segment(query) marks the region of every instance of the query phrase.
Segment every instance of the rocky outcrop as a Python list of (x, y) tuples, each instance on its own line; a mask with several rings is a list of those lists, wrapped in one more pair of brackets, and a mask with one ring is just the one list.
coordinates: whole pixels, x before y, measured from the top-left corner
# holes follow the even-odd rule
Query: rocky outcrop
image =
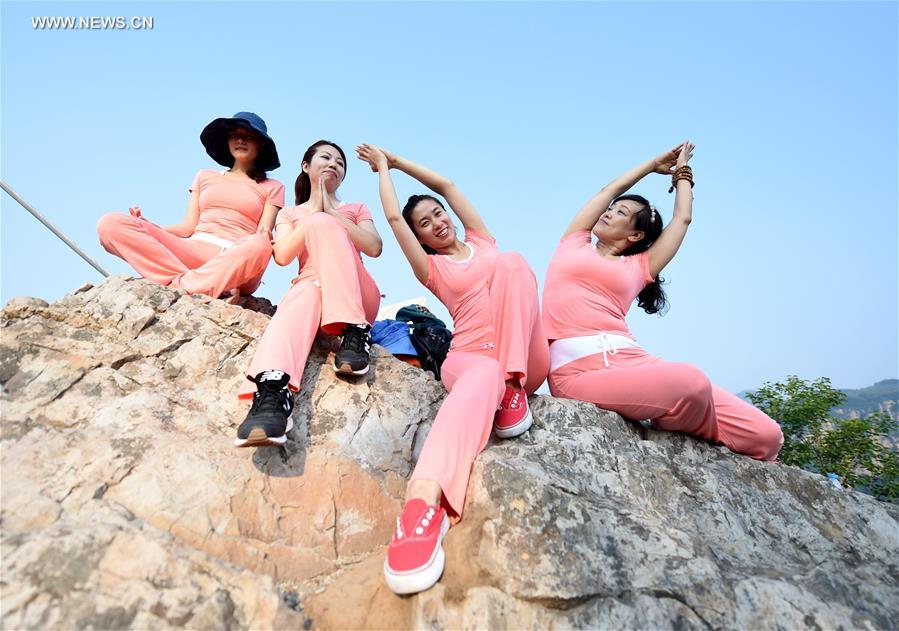
[(0, 381), (3, 385), (2, 452), (2, 628), (548, 628), (891, 628), (899, 617), (899, 510), (852, 491), (835, 491), (823, 478), (783, 465), (758, 463), (690, 438), (641, 429), (589, 404), (533, 397), (535, 427), (521, 439), (491, 444), (473, 468), (465, 518), (446, 537), (447, 569), (439, 585), (418, 596), (397, 598), (384, 585), (380, 570), (408, 475), (444, 392), (437, 382), (376, 348), (370, 373), (357, 381), (342, 380), (328, 368), (328, 342), (320, 344), (309, 361), (287, 447), (239, 451), (230, 445), (245, 408), (234, 396), (268, 316), (206, 298), (188, 296), (145, 282), (115, 276), (94, 287), (87, 286), (51, 305), (35, 299), (13, 299), (1, 313)]

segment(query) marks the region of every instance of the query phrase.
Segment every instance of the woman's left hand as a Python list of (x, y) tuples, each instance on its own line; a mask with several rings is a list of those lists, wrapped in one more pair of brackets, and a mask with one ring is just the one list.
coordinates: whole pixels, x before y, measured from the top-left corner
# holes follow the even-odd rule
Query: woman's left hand
[(683, 144), (681, 144), (655, 158), (652, 171), (664, 175), (671, 175), (674, 169), (680, 152), (683, 147)]
[(256, 230), (256, 234), (262, 234), (266, 235), (271, 243), (274, 244), (274, 241), (271, 229), (264, 225), (259, 225)]
[(378, 172), (390, 169), (390, 163), (388, 158), (386, 152), (378, 147), (364, 143), (356, 147), (357, 155), (360, 160), (367, 162), (373, 172)]

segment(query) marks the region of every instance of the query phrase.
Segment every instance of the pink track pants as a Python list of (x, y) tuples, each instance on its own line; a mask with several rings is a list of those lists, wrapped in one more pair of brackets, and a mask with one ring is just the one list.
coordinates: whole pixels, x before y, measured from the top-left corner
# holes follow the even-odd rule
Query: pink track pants
[(248, 235), (224, 251), (218, 246), (210, 243), (175, 236), (147, 220), (117, 213), (108, 213), (101, 218), (97, 226), (100, 242), (107, 251), (125, 260), (144, 278), (193, 294), (205, 294), (217, 298), (228, 290), (237, 289), (243, 294), (250, 294), (259, 287), (264, 272), (271, 257), (272, 247), (267, 235), (258, 234)]
[(495, 415), (504, 393), (506, 379), (517, 379), (530, 395), (544, 382), (549, 366), (549, 352), (541, 321), (536, 280), (525, 259), (517, 253), (504, 253), (499, 256), (489, 285), (490, 309), (496, 337), (494, 348), (467, 352), (451, 350), (441, 368), (443, 383), (449, 393), (438, 412), (410, 480), (422, 479), (436, 481), (442, 490), (445, 504), (456, 517), (461, 515), (470, 472), (474, 459), (485, 448), (491, 432)]
[(689, 364), (667, 362), (648, 354), (643, 349), (626, 347), (608, 355), (609, 367), (605, 367), (602, 354), (591, 355), (563, 365), (549, 375), (550, 390), (554, 396), (590, 402), (631, 419), (651, 419), (657, 429), (683, 432), (724, 445), (733, 451), (763, 461), (774, 461), (783, 443), (783, 436), (779, 425), (760, 410), (710, 382), (703, 372)]
[[(325, 213), (315, 213), (304, 220), (304, 244), (298, 258), (303, 261), (300, 274), (279, 304), (260, 341), (248, 371), (248, 377), (267, 370), (281, 370), (290, 375), (290, 387), (295, 391), (299, 390), (306, 362), (319, 329), (331, 334), (341, 334), (345, 324), (373, 323), (380, 304), (380, 291), (363, 264), (345, 229), (336, 219)], [(249, 398), (256, 387), (248, 383), (239, 394), (239, 398)]]

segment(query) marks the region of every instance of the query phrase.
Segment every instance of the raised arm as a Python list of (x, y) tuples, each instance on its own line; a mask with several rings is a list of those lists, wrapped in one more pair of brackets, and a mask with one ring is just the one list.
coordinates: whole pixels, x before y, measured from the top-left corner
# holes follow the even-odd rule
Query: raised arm
[(681, 145), (669, 151), (634, 168), (619, 176), (606, 185), (583, 206), (575, 216), (564, 233), (563, 238), (575, 232), (585, 230), (591, 230), (601, 216), (608, 208), (614, 199), (623, 194), (647, 175), (651, 173), (660, 173), (669, 175), (673, 172), (675, 164)]
[(480, 215), (471, 203), (456, 185), (449, 179), (425, 167), (381, 149), (388, 161), (389, 168), (395, 168), (414, 178), (431, 190), (445, 198), (450, 207), (462, 223), (466, 230), (470, 229), (486, 236), (492, 236)]
[[(648, 251), (650, 273), (656, 278), (663, 268), (673, 259), (684, 239), (689, 225), (692, 219), (692, 205), (693, 197), (691, 180), (682, 177), (675, 182), (676, 195), (673, 215), (672, 219)], [(694, 145), (687, 141), (680, 146), (676, 162), (676, 169), (687, 165), (693, 154)]]
[(423, 284), (427, 283), (429, 266), (427, 256), (413, 231), (406, 222), (402, 215), (399, 203), (389, 171), (390, 166), (387, 154), (378, 148), (367, 144), (362, 144), (356, 148), (357, 154), (360, 159), (368, 162), (372, 169), (379, 173), (379, 189), (381, 200), (385, 215), (397, 241), (410, 264), (417, 279)]

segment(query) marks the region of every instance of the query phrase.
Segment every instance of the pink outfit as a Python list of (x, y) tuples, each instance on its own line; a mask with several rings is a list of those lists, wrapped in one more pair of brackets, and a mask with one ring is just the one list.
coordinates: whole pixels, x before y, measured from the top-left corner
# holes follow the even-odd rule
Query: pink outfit
[[(723, 444), (733, 451), (761, 460), (774, 460), (784, 440), (779, 425), (762, 412), (730, 393), (712, 384), (700, 370), (688, 364), (665, 362), (632, 345), (611, 352), (592, 354), (555, 368), (548, 375), (552, 395), (591, 402), (632, 419), (652, 419), (656, 428), (684, 432)], [(613, 259), (600, 256), (592, 245), (590, 231), (575, 232), (561, 241), (549, 266), (543, 295), (544, 325), (550, 340), (596, 335), (605, 332), (634, 339), (625, 322), (625, 315), (639, 292), (651, 281), (647, 253)]]
[(122, 214), (110, 213), (102, 217), (97, 227), (100, 242), (107, 251), (124, 259), (144, 278), (194, 294), (205, 294), (215, 297), (235, 288), (246, 294), (256, 291), (271, 255), (271, 245), (266, 235), (255, 233), (265, 205), (284, 206), (284, 186), (276, 180), (268, 179), (260, 183), (234, 180), (217, 171), (203, 170), (196, 175), (189, 191), (199, 191), (199, 222), (191, 238), (179, 237), (144, 219)]
[[(277, 310), (262, 337), (248, 371), (248, 377), (267, 370), (281, 370), (290, 375), (290, 387), (295, 391), (299, 390), (306, 362), (314, 339), (320, 329), (331, 334), (341, 334), (345, 324), (373, 323), (380, 304), (380, 291), (363, 264), (358, 250), (339, 221), (327, 213), (313, 212), (297, 206), (282, 209), (278, 216), (276, 229), (280, 231), (290, 227), (303, 229), (304, 243), (298, 255), (299, 275), (278, 306)], [(360, 203), (344, 203), (336, 210), (356, 225), (372, 218), (366, 206)], [(251, 397), (256, 387), (249, 383), (239, 393), (240, 398)]]
[(429, 275), (426, 285), (450, 311), (455, 327), (451, 349), (441, 369), (443, 382), (449, 392), (436, 417), (411, 478), (436, 481), (441, 486), (446, 506), (457, 516), (461, 514), (472, 462), (488, 441), (497, 407), (501, 402), (507, 378), (516, 379), (528, 393), (534, 392), (545, 380), (549, 364), (549, 355), (540, 317), (536, 280), (525, 259), (517, 253), (499, 253), (494, 239), (468, 229), (465, 242), (472, 252), (465, 261), (456, 261), (445, 255), (429, 255)]

